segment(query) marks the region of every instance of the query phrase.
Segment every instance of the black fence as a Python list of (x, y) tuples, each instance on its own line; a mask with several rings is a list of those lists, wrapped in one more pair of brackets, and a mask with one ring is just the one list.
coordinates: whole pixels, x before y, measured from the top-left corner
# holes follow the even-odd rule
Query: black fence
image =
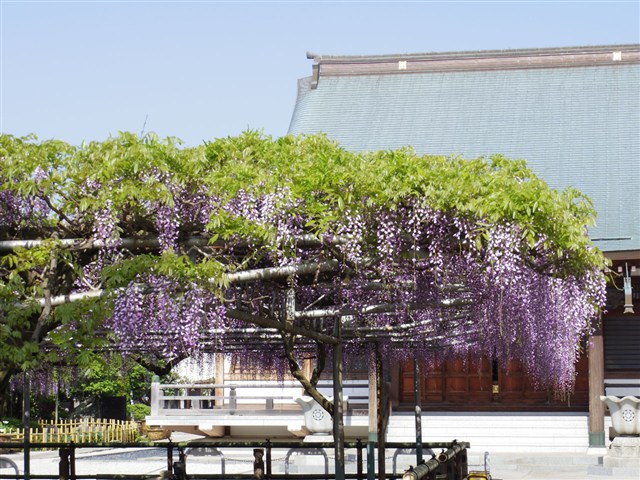
[[(124, 443), (38, 443), (37, 449), (58, 450), (58, 471), (54, 473), (25, 473), (16, 459), (0, 457), (0, 462), (7, 460), (6, 468), (0, 468), (0, 479), (85, 480), (113, 479), (132, 480), (243, 480), (247, 479), (260, 480), (294, 479), (333, 480), (336, 475), (332, 472), (333, 462), (331, 458), (335, 447), (333, 442), (287, 442), (267, 440), (263, 442), (219, 441)], [(463, 480), (468, 474), (467, 450), (469, 443), (453, 441), (449, 443), (423, 443), (420, 455), (416, 455), (416, 444), (387, 442), (385, 456), (389, 465), (384, 475), (386, 479), (431, 480)], [(103, 456), (111, 449), (115, 449), (125, 458), (128, 452), (140, 452), (146, 449), (155, 449), (157, 473), (149, 474), (92, 472), (79, 474), (77, 469), (78, 459), (77, 454), (87, 449), (106, 449), (99, 452)], [(345, 450), (349, 461), (345, 479), (367, 480), (366, 442), (345, 442)], [(209, 462), (211, 473), (192, 473), (189, 465), (195, 466), (204, 458)], [(24, 449), (24, 443), (3, 443), (2, 448), (20, 451)], [(229, 467), (242, 461), (242, 474)], [(139, 461), (132, 457), (121, 460), (121, 464)], [(416, 466), (416, 458), (431, 457)], [(230, 458), (229, 451), (235, 452), (237, 458)], [(15, 464), (15, 469), (11, 468), (10, 463)]]

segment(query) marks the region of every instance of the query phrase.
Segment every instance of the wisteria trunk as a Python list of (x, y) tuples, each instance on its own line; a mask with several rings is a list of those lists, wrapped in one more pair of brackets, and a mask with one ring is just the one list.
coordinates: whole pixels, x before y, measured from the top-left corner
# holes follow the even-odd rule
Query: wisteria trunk
[(7, 414), (8, 406), (11, 400), (10, 387), (10, 381), (13, 376), (17, 372), (11, 369), (2, 369), (0, 372), (0, 416), (4, 416)]

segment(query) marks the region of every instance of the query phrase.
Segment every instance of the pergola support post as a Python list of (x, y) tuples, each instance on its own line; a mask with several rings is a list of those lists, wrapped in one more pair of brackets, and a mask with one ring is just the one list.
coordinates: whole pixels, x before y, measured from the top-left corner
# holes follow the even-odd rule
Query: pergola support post
[[(343, 419), (343, 351), (342, 342), (340, 341), (333, 346), (333, 402), (334, 406), (333, 419), (333, 433), (335, 448), (335, 480), (345, 480), (344, 428)], [(335, 321), (335, 337), (341, 341), (341, 324), (342, 320), (339, 316)]]
[(423, 459), (422, 452), (422, 435), (421, 412), (421, 385), (419, 359), (414, 359), (414, 383), (415, 417), (416, 443), (416, 464), (421, 464)]
[(31, 479), (30, 470), (30, 453), (31, 445), (30, 447), (31, 415), (31, 404), (30, 400), (31, 390), (31, 378), (27, 372), (23, 372), (23, 416), (24, 438), (24, 450), (23, 465), (24, 479), (27, 480)]
[(368, 409), (369, 415), (368, 440), (367, 445), (367, 480), (375, 480), (375, 447), (378, 441), (378, 423), (377, 419), (378, 411), (378, 404), (377, 399), (378, 389), (377, 385), (378, 377), (377, 373), (376, 348), (376, 344), (370, 344), (369, 359), (369, 405)]
[(376, 383), (377, 391), (377, 421), (378, 443), (378, 480), (386, 480), (386, 460), (385, 456), (386, 444), (385, 438), (387, 417), (387, 410), (385, 390), (385, 385), (384, 366), (381, 353), (376, 343), (376, 371), (377, 379)]
[(600, 400), (600, 396), (604, 394), (604, 356), (603, 337), (601, 324), (596, 324), (592, 335), (589, 339), (588, 346), (589, 397), (589, 448), (605, 448), (605, 442), (604, 419), (605, 413), (605, 404)]

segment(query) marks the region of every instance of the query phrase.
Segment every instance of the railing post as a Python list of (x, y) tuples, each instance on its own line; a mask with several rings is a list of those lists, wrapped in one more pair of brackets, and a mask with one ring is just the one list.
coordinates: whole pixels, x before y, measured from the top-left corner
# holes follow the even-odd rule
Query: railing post
[(161, 407), (161, 401), (160, 397), (162, 392), (160, 386), (160, 381), (158, 376), (154, 375), (152, 378), (151, 389), (151, 415), (154, 416), (158, 415)]
[(484, 470), (488, 473), (490, 473), (491, 469), (490, 464), (490, 455), (488, 451), (485, 451), (484, 456)]
[(236, 409), (237, 409), (237, 393), (235, 385), (230, 387), (230, 392), (229, 394), (230, 398), (229, 402), (230, 414), (234, 414)]

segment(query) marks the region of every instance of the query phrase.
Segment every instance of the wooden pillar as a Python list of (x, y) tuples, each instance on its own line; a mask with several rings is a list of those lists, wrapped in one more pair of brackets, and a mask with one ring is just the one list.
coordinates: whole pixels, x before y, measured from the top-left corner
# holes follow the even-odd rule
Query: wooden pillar
[(604, 403), (600, 400), (600, 396), (604, 394), (604, 352), (601, 320), (595, 327), (595, 331), (589, 340), (588, 348), (589, 380), (589, 447), (605, 447), (605, 442), (604, 420), (605, 408)]

